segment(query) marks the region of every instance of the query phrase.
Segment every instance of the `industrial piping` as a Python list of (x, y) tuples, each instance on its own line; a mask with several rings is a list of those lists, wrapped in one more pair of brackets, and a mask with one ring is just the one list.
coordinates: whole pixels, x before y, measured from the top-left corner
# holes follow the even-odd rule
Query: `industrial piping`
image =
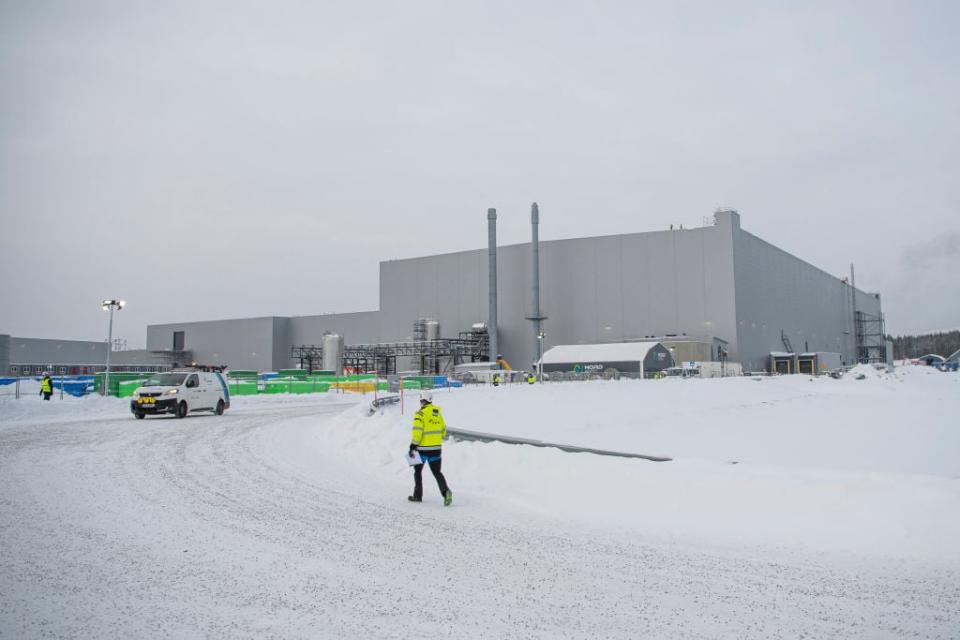
[(497, 298), (497, 259), (496, 236), (496, 209), (489, 207), (487, 216), (488, 220), (488, 259), (489, 281), (489, 319), (488, 323), (489, 345), (489, 362), (497, 363), (499, 353), (498, 349)]

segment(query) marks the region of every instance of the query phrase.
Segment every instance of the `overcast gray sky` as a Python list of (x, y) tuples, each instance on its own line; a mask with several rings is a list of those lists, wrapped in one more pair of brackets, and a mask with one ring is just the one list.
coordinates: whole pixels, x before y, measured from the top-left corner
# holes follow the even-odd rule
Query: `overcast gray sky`
[(57, 2), (0, 0), (0, 332), (20, 336), (103, 340), (107, 323), (98, 301), (116, 295), (130, 304), (117, 319), (115, 334), (143, 347), (146, 324), (235, 317), (371, 310), (378, 307), (378, 261), (484, 247), (487, 207), (498, 207), (501, 245), (528, 241), (529, 202), (540, 202), (542, 240), (663, 229), (671, 223), (697, 226), (720, 205), (738, 208), (744, 228), (837, 276), (856, 263), (858, 286), (883, 293), (890, 333), (920, 332), (960, 327), (960, 3), (956, 2), (349, 2)]

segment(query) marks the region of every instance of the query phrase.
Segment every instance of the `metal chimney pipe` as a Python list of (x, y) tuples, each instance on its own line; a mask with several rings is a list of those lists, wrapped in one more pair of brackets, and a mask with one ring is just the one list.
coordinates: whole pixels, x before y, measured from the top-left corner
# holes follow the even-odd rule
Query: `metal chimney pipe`
[(496, 222), (497, 216), (495, 208), (489, 208), (487, 213), (488, 225), (488, 260), (489, 282), (489, 317), (488, 324), (489, 346), (489, 360), (492, 364), (497, 362), (499, 353), (498, 349), (497, 298), (497, 258), (496, 235)]
[(851, 292), (853, 323), (853, 335), (854, 355), (853, 359), (854, 363), (860, 363), (860, 347), (857, 322), (856, 293), (855, 277), (854, 264), (851, 262), (850, 267)]
[[(538, 233), (539, 217), (538, 203), (534, 202), (531, 207), (531, 218), (532, 238), (531, 242), (532, 280), (531, 314), (526, 319), (533, 321), (534, 352), (537, 356), (537, 362), (541, 361), (543, 353), (542, 321), (546, 318), (542, 314), (540, 308), (539, 243)], [(538, 379), (541, 372), (538, 367)]]

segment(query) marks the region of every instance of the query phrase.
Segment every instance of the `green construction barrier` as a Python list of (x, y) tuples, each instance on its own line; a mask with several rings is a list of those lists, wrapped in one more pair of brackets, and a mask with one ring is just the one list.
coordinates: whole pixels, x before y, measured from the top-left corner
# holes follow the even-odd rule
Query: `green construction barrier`
[[(118, 397), (131, 397), (136, 389), (144, 385), (148, 377), (144, 377), (136, 380), (131, 380), (119, 381), (118, 388)], [(115, 374), (111, 374), (111, 379), (112, 379)], [(113, 387), (112, 382), (110, 387)]]
[(281, 369), (277, 371), (279, 377), (286, 378), (306, 378), (308, 374), (307, 370), (299, 369)]
[[(120, 383), (133, 380), (139, 381), (146, 379), (149, 375), (142, 372), (110, 372), (108, 395), (119, 396)], [(102, 394), (105, 374), (101, 372), (95, 375), (94, 384), (96, 393)]]
[(296, 393), (300, 394), (307, 393), (325, 393), (329, 391), (331, 385), (329, 383), (309, 381), (293, 381), (291, 385), (291, 393)]
[(228, 384), (228, 389), (231, 395), (241, 396), (246, 395), (258, 395), (258, 386), (256, 381), (240, 380), (231, 380)]
[(434, 384), (434, 376), (412, 376), (410, 377), (404, 377), (404, 382), (411, 381), (411, 382), (415, 381), (420, 386), (416, 388), (433, 388)]
[(283, 380), (279, 379), (270, 380), (265, 383), (263, 392), (269, 394), (292, 393), (298, 394), (317, 393), (325, 393), (329, 391), (330, 387), (330, 383), (324, 382), (290, 379)]
[(258, 372), (254, 370), (232, 370), (227, 374), (230, 379), (247, 380), (251, 379), (255, 381), (258, 375)]
[(290, 393), (291, 380), (271, 379), (264, 383), (263, 393), (269, 394)]

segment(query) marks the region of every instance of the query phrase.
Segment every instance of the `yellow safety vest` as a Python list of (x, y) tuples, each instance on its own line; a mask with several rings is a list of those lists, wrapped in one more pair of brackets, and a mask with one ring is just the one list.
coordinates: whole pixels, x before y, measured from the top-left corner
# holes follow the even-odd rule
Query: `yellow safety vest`
[(411, 442), (418, 446), (419, 451), (439, 451), (446, 436), (446, 426), (439, 407), (432, 404), (428, 404), (414, 414)]
[(52, 380), (49, 378), (44, 378), (41, 383), (41, 391), (44, 393), (52, 393)]

